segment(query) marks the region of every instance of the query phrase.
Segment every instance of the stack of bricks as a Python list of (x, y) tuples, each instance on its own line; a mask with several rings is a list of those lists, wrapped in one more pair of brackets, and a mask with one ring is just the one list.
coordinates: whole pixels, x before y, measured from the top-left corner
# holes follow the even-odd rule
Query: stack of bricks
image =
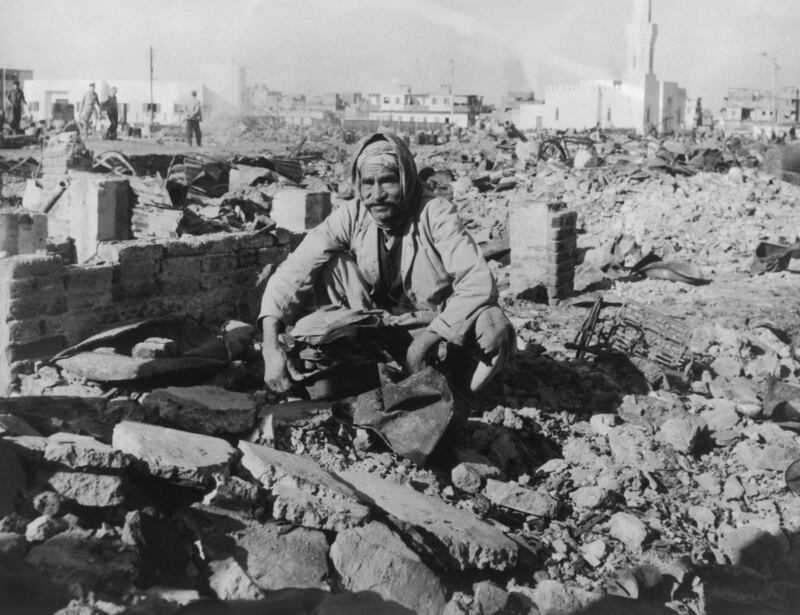
[(63, 181), (69, 169), (87, 170), (91, 168), (92, 156), (85, 146), (77, 132), (63, 132), (51, 138), (43, 151), (40, 172), (41, 177), (40, 184), (46, 194), (57, 189), (59, 182)]
[(58, 256), (34, 254), (0, 258), (0, 346), (5, 352), (0, 358), (0, 396), (11, 389), (16, 375), (32, 371), (36, 360), (47, 359), (57, 352), (90, 336), (119, 325), (150, 318), (188, 315), (208, 324), (217, 324), (234, 317), (253, 322), (257, 316), (261, 290), (256, 286), (259, 275), (266, 266), (281, 263), (302, 237), (277, 228), (273, 233), (254, 232), (224, 233), (167, 240), (138, 240), (100, 243), (97, 263), (65, 266)]
[(569, 297), (573, 293), (577, 246), (577, 213), (569, 210), (561, 203), (523, 198), (511, 201), (509, 205), (509, 225), (511, 256), (511, 290), (517, 295), (545, 291), (547, 300), (552, 301)]

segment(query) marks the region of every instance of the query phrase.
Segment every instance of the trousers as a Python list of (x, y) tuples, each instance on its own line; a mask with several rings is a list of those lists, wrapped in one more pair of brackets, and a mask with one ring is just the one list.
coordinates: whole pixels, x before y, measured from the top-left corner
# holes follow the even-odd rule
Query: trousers
[(202, 135), (200, 127), (200, 121), (198, 120), (186, 119), (186, 136), (188, 145), (192, 146), (192, 135), (194, 135), (198, 146), (202, 146)]

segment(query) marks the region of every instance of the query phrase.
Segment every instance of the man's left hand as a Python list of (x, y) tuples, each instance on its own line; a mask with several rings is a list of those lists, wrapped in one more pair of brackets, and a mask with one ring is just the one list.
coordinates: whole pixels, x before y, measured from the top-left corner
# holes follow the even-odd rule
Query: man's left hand
[(420, 371), (430, 364), (429, 356), (434, 348), (439, 342), (445, 340), (440, 335), (426, 328), (418, 335), (414, 339), (407, 351), (406, 356), (406, 369), (411, 373), (415, 373)]

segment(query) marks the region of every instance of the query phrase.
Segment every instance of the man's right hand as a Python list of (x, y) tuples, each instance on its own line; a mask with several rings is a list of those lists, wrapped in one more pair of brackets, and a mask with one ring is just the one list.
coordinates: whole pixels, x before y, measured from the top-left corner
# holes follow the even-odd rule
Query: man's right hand
[(287, 357), (278, 340), (278, 321), (273, 318), (267, 317), (262, 320), (263, 339), (262, 348), (262, 354), (264, 361), (264, 382), (269, 389), (276, 393), (286, 393), (291, 386), (287, 371)]

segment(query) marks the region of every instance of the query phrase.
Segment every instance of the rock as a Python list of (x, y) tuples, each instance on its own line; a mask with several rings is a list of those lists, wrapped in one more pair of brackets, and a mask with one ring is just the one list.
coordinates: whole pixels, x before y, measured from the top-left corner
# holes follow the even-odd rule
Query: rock
[(0, 440), (0, 517), (3, 517), (15, 511), (16, 501), (19, 493), (25, 489), (27, 485), (27, 481), (24, 470), (11, 444)]
[(641, 551), (643, 545), (648, 535), (648, 530), (646, 525), (637, 517), (629, 513), (619, 512), (613, 515), (609, 521), (609, 531), (610, 535), (620, 541), (628, 550)]
[(305, 527), (329, 530), (338, 532), (363, 524), (369, 516), (369, 509), (365, 506), (352, 500), (310, 495), (294, 488), (281, 486), (277, 486), (273, 490), (274, 501), (272, 511), (273, 518)]
[(51, 538), (42, 544), (33, 547), (26, 558), (29, 563), (39, 570), (46, 573), (53, 581), (80, 596), (89, 591), (106, 593), (113, 596), (117, 596), (130, 589), (132, 583), (137, 574), (136, 557), (132, 550), (111, 537), (97, 538), (91, 530), (70, 529)]
[(67, 524), (63, 519), (49, 516), (50, 515), (42, 515), (29, 523), (26, 528), (25, 533), (26, 540), (31, 543), (38, 543), (46, 540), (67, 529)]
[(445, 596), (443, 587), (436, 575), (420, 560), (419, 556), (405, 546), (399, 536), (380, 523), (373, 522), (363, 527), (344, 531), (338, 534), (330, 552), (331, 560), (339, 573), (345, 588), (351, 591), (374, 591), (387, 600), (397, 602), (416, 613), (438, 615), (445, 607)]
[(482, 615), (496, 615), (504, 611), (508, 602), (509, 594), (500, 587), (489, 581), (482, 581), (473, 584), (473, 593), (475, 601), (480, 607)]
[(125, 485), (124, 479), (118, 476), (81, 473), (81, 472), (55, 472), (48, 481), (49, 486), (66, 499), (74, 501), (83, 506), (94, 507), (100, 507), (115, 506), (123, 503), (125, 499), (124, 493)]
[(455, 487), (469, 493), (477, 493), (484, 485), (487, 478), (499, 478), (502, 474), (500, 470), (494, 466), (489, 464), (474, 462), (465, 462), (459, 464), (452, 469), (451, 474), (451, 481)]
[(730, 430), (737, 426), (740, 419), (739, 415), (735, 410), (735, 405), (731, 401), (729, 407), (719, 407), (704, 411), (699, 414), (700, 418), (705, 421), (708, 427), (709, 431), (713, 434)]
[(264, 592), (258, 587), (234, 558), (230, 557), (223, 560), (216, 560), (209, 563), (208, 570), (210, 574), (208, 582), (210, 588), (220, 600), (258, 600), (264, 597)]
[(673, 418), (667, 419), (661, 426), (658, 432), (657, 437), (660, 441), (671, 446), (677, 451), (688, 454), (692, 454), (696, 452), (701, 445), (706, 426), (703, 420), (694, 416), (684, 416), (686, 417)]
[(518, 546), (498, 530), (470, 513), (450, 506), (438, 498), (421, 494), (410, 487), (393, 483), (370, 474), (349, 470), (338, 475), (358, 490), (359, 494), (401, 522), (422, 530), (438, 549), (450, 555), (456, 567), (462, 570), (470, 568), (504, 570), (515, 565), (518, 554)]
[(593, 431), (598, 435), (607, 436), (611, 429), (613, 427), (618, 423), (619, 417), (615, 414), (602, 414), (595, 414), (590, 417), (590, 425)]
[(596, 568), (601, 565), (606, 555), (607, 549), (607, 545), (602, 539), (598, 539), (589, 543), (582, 545), (580, 549), (582, 557), (593, 567)]
[(546, 493), (542, 493), (519, 485), (513, 482), (506, 482), (489, 479), (484, 490), (489, 500), (498, 505), (513, 509), (531, 515), (551, 519), (557, 515), (558, 509), (558, 503), (553, 497)]
[(239, 448), (243, 454), (240, 465), (268, 489), (272, 490), (274, 497), (273, 515), (277, 518), (308, 527), (338, 531), (364, 523), (370, 511), (359, 502), (355, 491), (333, 476), (308, 457), (279, 451), (273, 448), (240, 441)]
[(219, 560), (235, 557), (256, 585), (264, 590), (276, 590), (288, 587), (328, 589), (329, 570), (327, 561), (328, 545), (324, 534), (317, 530), (287, 526), (273, 522), (259, 523), (228, 511), (195, 504), (191, 509), (192, 524), (199, 528), (199, 542), (207, 558)]
[(61, 509), (64, 499), (59, 493), (52, 491), (44, 491), (44, 492), (37, 494), (33, 499), (32, 503), (35, 510), (41, 515), (57, 516)]
[(256, 414), (256, 405), (251, 396), (243, 393), (231, 392), (219, 387), (209, 386), (196, 386), (194, 387), (171, 387), (153, 390), (144, 401), (144, 408), (157, 411), (160, 418), (185, 430), (209, 435), (242, 433), (251, 429), (254, 425)]
[(720, 495), (722, 492), (722, 485), (719, 477), (714, 474), (709, 472), (705, 472), (697, 475), (695, 479), (699, 487), (711, 495)]
[(248, 513), (252, 516), (256, 516), (263, 510), (267, 503), (266, 493), (258, 486), (236, 476), (214, 475), (216, 485), (215, 489), (208, 493), (203, 500), (204, 504)]
[(740, 376), (743, 368), (742, 362), (740, 359), (724, 356), (715, 359), (710, 366), (713, 371), (719, 376), (723, 378), (734, 378)]
[(605, 506), (609, 501), (612, 495), (608, 490), (598, 486), (585, 486), (574, 490), (570, 494), (570, 498), (573, 502), (573, 506), (577, 509), (595, 509)]
[(624, 424), (611, 429), (608, 435), (609, 447), (615, 462), (620, 465), (642, 470), (653, 471), (664, 469), (665, 465), (665, 459), (655, 451), (651, 436), (648, 436), (642, 428), (629, 424)]
[(762, 445), (749, 440), (740, 442), (733, 448), (732, 457), (739, 465), (750, 470), (771, 470), (783, 472), (793, 460), (800, 458), (800, 446), (784, 443), (768, 444)]
[(687, 511), (688, 516), (694, 521), (698, 528), (703, 529), (710, 529), (715, 527), (715, 516), (713, 511), (707, 507), (693, 505), (688, 508)]
[(122, 542), (135, 547), (141, 563), (141, 572), (138, 582), (146, 586), (156, 581), (170, 585), (179, 585), (185, 581), (188, 567), (191, 561), (191, 541), (177, 529), (174, 523), (162, 513), (150, 507), (141, 509), (129, 512), (125, 518), (125, 524), (122, 531)]
[(40, 436), (41, 434), (34, 429), (25, 421), (23, 419), (11, 414), (0, 414), (0, 436), (6, 437), (15, 436)]
[(109, 445), (100, 442), (92, 437), (60, 432), (48, 437), (44, 453), (44, 460), (74, 469), (121, 469), (129, 466), (130, 460), (125, 454)]
[(0, 555), (7, 554), (22, 557), (26, 554), (28, 547), (27, 540), (23, 534), (15, 532), (0, 532)]
[(572, 597), (563, 584), (554, 580), (543, 580), (538, 583), (532, 592), (532, 597), (538, 610), (541, 615), (553, 615), (578, 611), (580, 607)]
[(737, 476), (729, 476), (725, 481), (722, 494), (725, 501), (740, 500), (745, 494), (745, 489), (741, 482)]
[(183, 481), (195, 484), (209, 484), (214, 473), (227, 474), (237, 452), (225, 440), (137, 422), (123, 421), (114, 428), (112, 445), (117, 449), (134, 457), (150, 474), (170, 480)]
[(173, 340), (168, 338), (152, 337), (145, 340), (134, 345), (131, 351), (131, 356), (135, 358), (158, 358), (178, 356), (180, 354), (178, 344)]

